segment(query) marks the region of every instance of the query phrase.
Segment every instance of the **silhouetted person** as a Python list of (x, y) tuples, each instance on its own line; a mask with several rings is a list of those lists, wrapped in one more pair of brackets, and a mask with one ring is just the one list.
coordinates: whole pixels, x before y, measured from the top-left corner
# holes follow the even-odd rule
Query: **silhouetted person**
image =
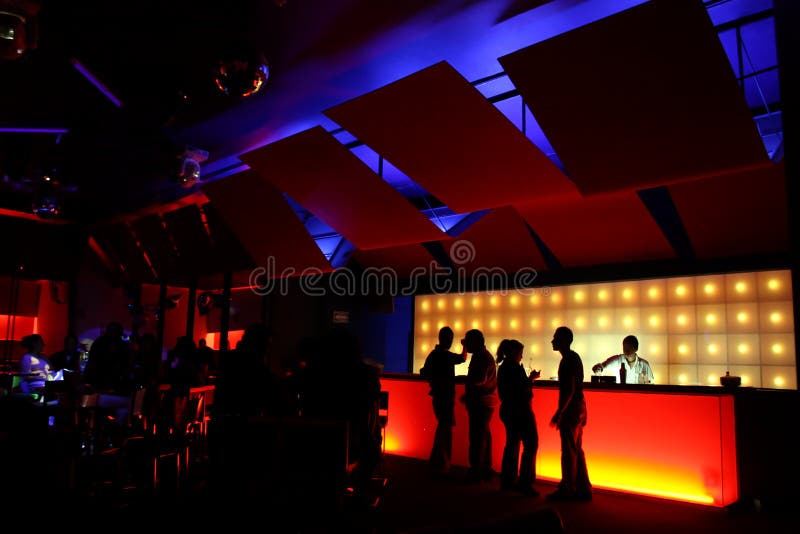
[(323, 419), (344, 420), (349, 423), (349, 461), (353, 466), (351, 473), (353, 486), (357, 492), (366, 490), (370, 478), (382, 457), (381, 444), (382, 437), (378, 415), (381, 389), (379, 368), (365, 361), (362, 355), (358, 339), (350, 332), (343, 328), (336, 328), (324, 337), (320, 349), (306, 368), (303, 389), (303, 413), (305, 417)]
[(121, 324), (116, 322), (110, 322), (107, 326), (104, 333), (93, 342), (89, 354), (89, 358), (84, 373), (84, 380), (96, 391), (100, 392), (98, 406), (114, 413), (113, 422), (120, 425), (127, 424), (133, 390), (133, 371), (132, 352), (129, 342), (123, 339), (124, 330)]
[(594, 365), (592, 369), (594, 373), (601, 373), (606, 371), (615, 376), (619, 376), (621, 366), (625, 368), (625, 383), (642, 384), (649, 384), (654, 382), (654, 374), (648, 361), (638, 355), (639, 341), (634, 335), (629, 335), (624, 338), (622, 343), (623, 353), (612, 356), (600, 363)]
[(205, 338), (200, 338), (197, 343), (196, 359), (205, 383), (209, 381), (209, 376), (216, 376), (217, 370), (216, 351), (207, 345)]
[(32, 393), (43, 392), (46, 382), (52, 379), (52, 370), (50, 361), (43, 352), (44, 345), (44, 341), (41, 335), (37, 334), (26, 335), (21, 341), (21, 345), (27, 350), (21, 358), (19, 364), (20, 380), (20, 388), (23, 393)]
[(132, 348), (132, 378), (135, 386), (147, 386), (160, 384), (163, 378), (163, 372), (164, 372), (160, 349), (157, 345), (157, 340), (155, 335), (150, 333), (145, 333), (139, 337), (136, 343)]
[(110, 322), (107, 326), (104, 333), (92, 343), (84, 375), (84, 380), (97, 390), (110, 391), (121, 394), (130, 394), (132, 381), (131, 377), (132, 369), (132, 353), (129, 343), (123, 339), (124, 330), (121, 324), (117, 322)]
[(287, 411), (287, 403), (285, 387), (280, 377), (271, 370), (267, 363), (272, 340), (271, 328), (261, 322), (247, 327), (243, 336), (235, 350), (227, 354), (221, 362), (220, 370), (216, 385), (214, 409), (222, 415), (243, 416), (268, 416), (285, 415)]
[[(531, 406), (533, 381), (540, 376), (540, 371), (532, 370), (530, 375), (526, 374), (522, 361), (524, 345), (516, 339), (504, 339), (500, 344), (497, 351), (498, 372), (497, 377), (500, 406), (499, 414), (506, 430), (506, 440), (502, 458), (501, 477), (501, 490), (515, 489), (525, 494), (536, 497), (540, 493), (532, 487), (536, 477), (535, 468), (535, 461), (538, 448), (538, 433), (534, 413)], [(520, 459), (520, 443), (523, 447)]]
[(466, 362), (466, 350), (460, 354), (450, 351), (454, 336), (453, 330), (446, 326), (440, 329), (438, 336), (439, 342), (427, 357), (420, 373), (428, 382), (430, 386), (429, 394), (432, 398), (432, 405), (437, 424), (429, 461), (429, 467), (432, 473), (436, 475), (446, 474), (450, 471), (452, 451), (452, 428), (455, 424), (454, 406), (455, 402), (455, 366)]
[[(209, 473), (211, 486), (218, 499), (244, 507), (244, 502), (256, 497), (249, 488), (255, 477), (263, 475), (261, 470), (273, 460), (262, 456), (270, 452), (262, 450), (252, 450), (253, 430), (258, 427), (252, 420), (264, 417), (281, 417), (288, 412), (283, 382), (267, 365), (272, 339), (271, 328), (260, 322), (247, 327), (235, 350), (221, 353), (219, 373), (217, 377), (212, 415), (208, 433)], [(271, 504), (262, 502), (258, 504), (265, 506)]]
[(134, 386), (146, 388), (145, 396), (142, 409), (147, 421), (155, 421), (159, 404), (160, 393), (159, 389), (162, 382), (166, 383), (165, 369), (161, 349), (158, 345), (156, 335), (149, 333), (145, 333), (139, 337), (134, 355), (133, 374)]
[(64, 339), (63, 348), (50, 356), (50, 363), (53, 371), (66, 370), (76, 373), (80, 371), (80, 360), (81, 352), (78, 339), (74, 334), (68, 334)]
[(198, 365), (196, 355), (196, 347), (192, 338), (188, 336), (180, 336), (176, 341), (175, 346), (168, 352), (165, 375), (166, 381), (170, 384), (172, 392), (177, 396), (187, 396), (190, 389), (204, 384), (201, 371)]
[(576, 500), (587, 501), (592, 499), (592, 488), (589, 478), (582, 443), (583, 428), (587, 421), (587, 412), (583, 389), (584, 372), (580, 356), (570, 348), (573, 340), (573, 333), (569, 328), (562, 326), (555, 330), (551, 343), (553, 350), (561, 352), (561, 360), (558, 370), (559, 390), (558, 407), (549, 424), (559, 430), (561, 443), (561, 465), (562, 477), (557, 490), (547, 496), (547, 500)]
[(490, 424), (497, 402), (497, 372), (495, 359), (486, 348), (483, 334), (480, 330), (472, 329), (466, 333), (462, 343), (466, 351), (472, 355), (469, 365), (463, 400), (467, 409), (469, 422), (469, 466), (468, 482), (490, 481), (494, 473), (492, 466), (492, 439)]

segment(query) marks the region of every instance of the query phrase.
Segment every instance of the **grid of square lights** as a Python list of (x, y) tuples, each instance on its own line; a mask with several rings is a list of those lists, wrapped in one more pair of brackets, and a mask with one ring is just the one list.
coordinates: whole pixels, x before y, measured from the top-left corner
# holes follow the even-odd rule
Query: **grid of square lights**
[[(563, 325), (569, 326), (576, 336), (572, 348), (582, 356), (586, 381), (590, 380), (592, 365), (622, 351), (621, 341), (627, 334), (634, 334), (639, 340), (639, 355), (650, 362), (657, 384), (720, 385), (720, 379), (726, 372), (741, 377), (743, 386), (783, 389), (797, 389), (791, 278), (789, 270), (776, 270), (547, 287), (517, 291), (422, 295), (415, 297), (414, 372), (418, 373), (430, 351), (436, 346), (439, 328), (450, 326), (455, 332), (454, 352), (460, 351), (459, 341), (468, 329), (480, 329), (484, 334), (488, 348), (494, 355), (502, 338), (516, 338), (524, 344), (523, 363), (527, 370), (540, 368), (543, 378), (555, 379), (560, 358), (550, 345), (554, 328)], [(466, 375), (468, 363), (456, 366), (457, 375)]]

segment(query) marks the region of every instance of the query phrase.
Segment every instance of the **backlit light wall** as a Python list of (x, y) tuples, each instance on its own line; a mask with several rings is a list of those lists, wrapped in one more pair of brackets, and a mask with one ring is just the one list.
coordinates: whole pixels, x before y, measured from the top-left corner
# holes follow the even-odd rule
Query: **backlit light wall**
[[(797, 381), (791, 279), (790, 270), (761, 271), (532, 288), (526, 290), (422, 295), (415, 297), (413, 372), (418, 373), (429, 353), (436, 346), (438, 330), (448, 324), (456, 333), (453, 351), (460, 351), (460, 340), (468, 329), (476, 328), (483, 332), (489, 349), (494, 355), (500, 341), (505, 338), (518, 338), (525, 346), (523, 362), (527, 369), (541, 369), (543, 378), (556, 377), (560, 356), (549, 344), (555, 328), (564, 324), (573, 330), (575, 339), (572, 347), (583, 359), (586, 381), (590, 380), (592, 365), (622, 351), (622, 338), (631, 333), (639, 339), (639, 355), (649, 361), (657, 384), (720, 385), (719, 378), (727, 372), (740, 377), (744, 386), (797, 390)], [(467, 374), (468, 362), (455, 368), (458, 375)]]

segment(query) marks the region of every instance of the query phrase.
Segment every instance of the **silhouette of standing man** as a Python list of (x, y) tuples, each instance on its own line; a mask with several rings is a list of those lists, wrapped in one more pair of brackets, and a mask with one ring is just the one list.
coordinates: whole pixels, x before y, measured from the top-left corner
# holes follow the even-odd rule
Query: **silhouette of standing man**
[(467, 332), (462, 342), (467, 352), (472, 354), (465, 386), (465, 393), (462, 399), (467, 409), (469, 422), (469, 471), (467, 482), (478, 482), (489, 481), (494, 473), (492, 466), (492, 439), (490, 424), (498, 400), (496, 392), (497, 388), (497, 369), (494, 356), (486, 349), (483, 333), (479, 330), (473, 329)]
[(420, 373), (429, 382), (433, 409), (437, 422), (433, 445), (430, 454), (429, 467), (433, 475), (443, 475), (449, 473), (451, 464), (452, 448), (452, 428), (455, 424), (454, 410), (455, 400), (455, 365), (461, 364), (466, 361), (466, 350), (459, 354), (450, 351), (454, 336), (454, 331), (450, 327), (446, 326), (440, 329), (438, 336), (439, 342), (427, 357)]
[(549, 424), (559, 430), (561, 443), (561, 465), (562, 477), (557, 490), (547, 496), (548, 501), (589, 501), (592, 497), (592, 489), (589, 479), (582, 443), (583, 428), (587, 421), (587, 412), (583, 389), (584, 372), (580, 356), (570, 348), (573, 341), (573, 333), (568, 327), (560, 326), (555, 332), (551, 342), (553, 350), (561, 352), (561, 360), (558, 370), (559, 390), (558, 407)]

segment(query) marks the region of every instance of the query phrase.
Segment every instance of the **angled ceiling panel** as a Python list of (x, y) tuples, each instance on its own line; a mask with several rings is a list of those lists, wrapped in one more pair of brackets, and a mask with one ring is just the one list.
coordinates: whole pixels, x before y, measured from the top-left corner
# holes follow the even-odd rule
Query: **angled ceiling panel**
[(366, 249), (436, 240), (443, 237), (443, 233), (405, 198), (321, 127), (315, 127), (240, 156), (242, 160), (258, 173), (360, 249)]
[(380, 154), (454, 211), (462, 213), (507, 205), (515, 200), (540, 201), (563, 195), (576, 195), (577, 189), (559, 169), (497, 109), (451, 66), (444, 61), (376, 90), (327, 110), (324, 113)]
[(220, 268), (220, 272), (231, 272), (243, 269), (255, 267), (255, 263), (248, 252), (233, 233), (215, 207), (210, 202), (202, 206), (202, 210), (205, 215), (212, 244), (212, 253), (215, 257), (216, 263)]
[(669, 191), (691, 241), (697, 257), (704, 258), (764, 253), (785, 252), (790, 248), (786, 179), (783, 165), (775, 165), (770, 168), (670, 186)]
[(163, 217), (166, 225), (178, 254), (177, 261), (178, 266), (181, 271), (188, 274), (206, 274), (221, 271), (219, 259), (213, 252), (211, 241), (205, 227), (199, 207), (195, 205), (189, 205), (182, 208), (164, 213)]
[(491, 211), (455, 238), (443, 243), (456, 269), (463, 268), (465, 273), (472, 274), (479, 268), (485, 273), (494, 272), (498, 269), (507, 274), (515, 273), (524, 268), (541, 270), (547, 268), (544, 259), (529, 230), (525, 221), (513, 207), (506, 206)]
[(426, 279), (432, 270), (432, 264), (438, 264), (434, 258), (422, 244), (411, 244), (370, 250), (355, 250), (351, 257), (360, 267), (374, 269), (391, 269), (395, 271), (399, 278), (408, 278), (416, 267), (423, 269)]
[(306, 268), (316, 268), (326, 272), (333, 270), (283, 195), (254, 171), (250, 170), (225, 179), (208, 183), (202, 188), (224, 222), (247, 251), (257, 266), (268, 269), (276, 268), (267, 276), (279, 278), (298, 275)]
[(161, 281), (175, 281), (178, 274), (176, 253), (171, 243), (169, 234), (163, 224), (161, 217), (157, 215), (148, 215), (134, 220), (131, 224), (131, 228), (151, 262)]
[(621, 192), (580, 198), (576, 200), (537, 206), (516, 204), (516, 208), (564, 267), (642, 261), (673, 258), (676, 254), (659, 227), (635, 192)]
[(120, 264), (131, 281), (143, 283), (157, 283), (158, 281), (148, 259), (139, 246), (129, 227), (124, 223), (117, 223), (109, 225), (99, 226), (94, 230), (93, 235), (97, 242)]
[(255, 263), (248, 252), (233, 233), (214, 206), (210, 202), (202, 205), (202, 211), (205, 216), (212, 242), (212, 254), (218, 263), (220, 273), (229, 272), (256, 267)]
[(764, 146), (718, 37), (701, 2), (694, 0), (655, 0), (499, 58), (500, 63), (522, 95), (573, 180), (584, 194), (643, 188), (766, 166), (769, 162)]

